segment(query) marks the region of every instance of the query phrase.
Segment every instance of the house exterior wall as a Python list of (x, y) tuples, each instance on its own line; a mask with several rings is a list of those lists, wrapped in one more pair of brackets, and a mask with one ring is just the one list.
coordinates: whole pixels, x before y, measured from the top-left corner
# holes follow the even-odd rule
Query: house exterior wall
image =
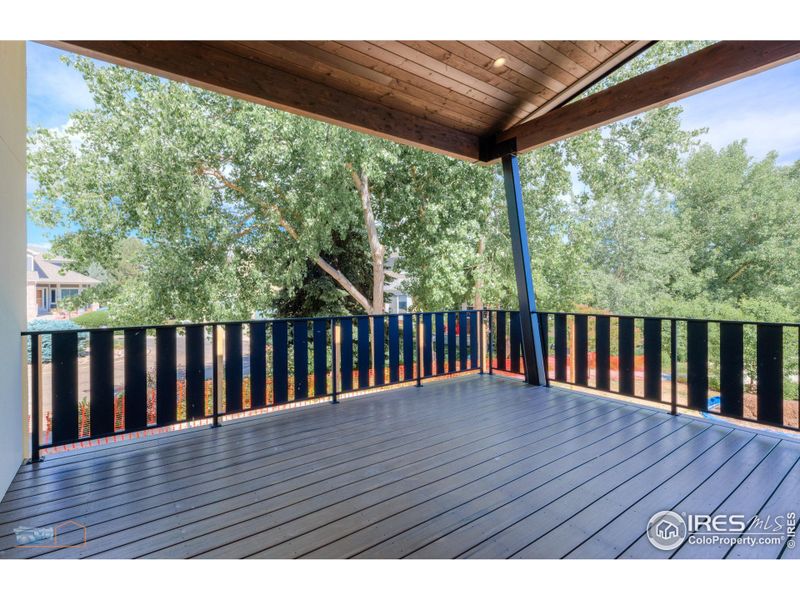
[(39, 313), (37, 302), (37, 286), (35, 282), (27, 282), (26, 291), (26, 319), (29, 321), (36, 318)]
[(4, 216), (0, 221), (0, 278), (4, 283), (0, 288), (0, 390), (0, 496), (4, 493), (21, 463), (23, 455), (22, 355), (20, 333), (26, 322), (26, 168), (26, 78), (25, 45), (24, 41), (0, 41), (0, 213)]

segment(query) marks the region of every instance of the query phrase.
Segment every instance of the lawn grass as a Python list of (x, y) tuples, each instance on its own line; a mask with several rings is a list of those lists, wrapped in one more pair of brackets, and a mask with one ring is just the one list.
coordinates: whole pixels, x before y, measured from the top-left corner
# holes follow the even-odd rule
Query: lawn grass
[(73, 322), (83, 328), (88, 328), (108, 326), (110, 325), (110, 319), (108, 311), (103, 310), (101, 311), (94, 311), (83, 314), (72, 319)]

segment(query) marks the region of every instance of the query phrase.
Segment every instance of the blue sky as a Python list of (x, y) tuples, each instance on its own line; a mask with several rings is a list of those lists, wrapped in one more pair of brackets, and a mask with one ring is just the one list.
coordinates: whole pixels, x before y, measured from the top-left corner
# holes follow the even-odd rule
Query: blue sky
[[(684, 109), (682, 117), (686, 128), (709, 128), (704, 140), (718, 149), (738, 139), (747, 138), (749, 154), (761, 159), (771, 150), (778, 151), (780, 163), (790, 163), (800, 158), (800, 84), (800, 60), (791, 63), (739, 81), (690, 97), (679, 102)], [(56, 128), (65, 126), (72, 111), (91, 107), (92, 100), (80, 75), (74, 69), (63, 64), (59, 59), (65, 52), (29, 41), (27, 45), (28, 93), (28, 127)], [(59, 231), (44, 231), (28, 219), (28, 243), (47, 245), (50, 237)], [(29, 198), (36, 183), (28, 179)]]

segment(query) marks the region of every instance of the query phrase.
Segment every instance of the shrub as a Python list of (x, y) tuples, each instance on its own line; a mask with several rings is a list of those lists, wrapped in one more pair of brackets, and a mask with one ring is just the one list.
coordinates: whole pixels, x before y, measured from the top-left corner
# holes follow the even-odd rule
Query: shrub
[[(67, 331), (81, 328), (78, 324), (69, 320), (43, 320), (39, 319), (30, 321), (27, 326), (28, 331)], [(48, 362), (52, 361), (51, 340), (51, 335), (41, 335), (42, 347), (42, 362)], [(83, 332), (78, 334), (78, 353), (81, 357), (87, 353), (88, 337), (88, 333)], [(31, 344), (30, 337), (28, 337), (27, 347), (28, 355), (28, 361), (31, 362)]]

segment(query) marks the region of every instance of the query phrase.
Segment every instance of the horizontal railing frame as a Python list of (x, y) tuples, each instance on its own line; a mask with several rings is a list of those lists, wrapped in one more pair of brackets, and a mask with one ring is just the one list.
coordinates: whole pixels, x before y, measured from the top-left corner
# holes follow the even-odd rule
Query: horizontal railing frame
[[(31, 361), (33, 382), (31, 390), (33, 404), (31, 432), (29, 442), (31, 446), (31, 457), (34, 462), (40, 460), (42, 450), (79, 444), (102, 439), (110, 439), (146, 432), (157, 432), (176, 427), (206, 425), (218, 426), (222, 420), (246, 416), (297, 404), (330, 400), (335, 404), (340, 398), (363, 394), (394, 386), (421, 385), (422, 381), (483, 371), (482, 333), (483, 321), (483, 312), (476, 309), (372, 315), (340, 315), (329, 317), (298, 317), (259, 319), (244, 321), (212, 321), (199, 323), (185, 322), (172, 324), (26, 331), (21, 333), (23, 340), (29, 337), (32, 347)], [(211, 356), (203, 356), (203, 368), (206, 372), (211, 361), (211, 415), (195, 416), (189, 414), (188, 396), (185, 418), (131, 427), (127, 427), (127, 413), (125, 429), (80, 437), (80, 428), (76, 438), (55, 440), (54, 434), (48, 443), (41, 443), (40, 432), (43, 426), (41, 410), (41, 386), (34, 383), (41, 378), (41, 341), (44, 336), (74, 335), (107, 332), (114, 335), (130, 333), (170, 330), (177, 332), (188, 327), (202, 328), (204, 340), (208, 341), (209, 329), (211, 334)], [(230, 327), (261, 325), (289, 324), (284, 330), (293, 331), (291, 324), (300, 322), (311, 323), (325, 322), (325, 386), (327, 394), (316, 394), (316, 386), (306, 385), (307, 394), (302, 397), (288, 397), (291, 386), (284, 390), (288, 398), (276, 403), (273, 390), (273, 404), (268, 404), (266, 395), (263, 405), (243, 407), (231, 410), (226, 403), (226, 411), (221, 411), (221, 402), (224, 396), (220, 385), (226, 378), (225, 367), (227, 356), (218, 334)], [(412, 329), (411, 338), (411, 377), (399, 376), (401, 366), (405, 369), (407, 354), (400, 354), (400, 342), (406, 342), (402, 332), (396, 340), (397, 347), (395, 354), (397, 365), (393, 365), (390, 344), (390, 335), (383, 335), (384, 360), (389, 352), (389, 361), (384, 362), (380, 379), (384, 383), (376, 383), (374, 357), (371, 350), (367, 356), (367, 376), (370, 383), (364, 386), (358, 385), (357, 371), (359, 362), (355, 353), (351, 351), (350, 362), (353, 369), (350, 388), (346, 389), (342, 386), (341, 340), (337, 340), (337, 333), (343, 322), (350, 321), (354, 330), (356, 320), (366, 318), (372, 324), (378, 319), (384, 319), (384, 328), (390, 328), (389, 319), (393, 317), (399, 321), (409, 314)], [(463, 334), (467, 342), (462, 347), (460, 333), (455, 346), (447, 345), (447, 350), (455, 349), (458, 357), (455, 369), (446, 368), (443, 372), (425, 373), (422, 352), (425, 340), (419, 336), (418, 321), (422, 315), (430, 315), (432, 320), (438, 315), (454, 315), (455, 323), (460, 324), (463, 314), (466, 323), (477, 323), (477, 331)], [(313, 337), (314, 327), (306, 328), (306, 335), (312, 334), (305, 347), (306, 367), (303, 373), (307, 379), (315, 371), (308, 371), (309, 346), (315, 349)], [(287, 338), (284, 353), (286, 377), (291, 371), (289, 365), (296, 367), (290, 357), (295, 343)], [(477, 365), (473, 360), (476, 356), (471, 349), (462, 363), (462, 348), (471, 347), (477, 341)], [(275, 343), (265, 344), (263, 361), (268, 374), (271, 368), (267, 361), (266, 348)], [(372, 348), (374, 328), (370, 327), (368, 347)], [(238, 360), (246, 355), (240, 344)], [(397, 381), (393, 380), (392, 369), (397, 369)], [(435, 354), (437, 344), (432, 344), (430, 352)], [(264, 392), (270, 376), (265, 374)], [(252, 377), (252, 371), (246, 376), (243, 370), (241, 378)], [(118, 392), (113, 392), (112, 402), (116, 401)], [(183, 364), (184, 373), (188, 372), (188, 364)], [(355, 345), (357, 337), (353, 336), (350, 341)], [(204, 390), (208, 381), (203, 375)], [(145, 411), (147, 411), (147, 395), (145, 395)], [(110, 411), (114, 419), (114, 404)], [(275, 385), (275, 375), (273, 371), (273, 389)], [(201, 402), (206, 406), (205, 394)], [(51, 362), (54, 357), (51, 344)], [(70, 359), (77, 361), (77, 354)], [(433, 362), (430, 370), (436, 370)], [(474, 320), (469, 316), (475, 314)]]
[(262, 319), (194, 322), (188, 321), (169, 324), (158, 324), (123, 326), (103, 326), (87, 328), (40, 330), (24, 330), (19, 334), (24, 337), (36, 334), (41, 335), (47, 335), (55, 333), (87, 333), (110, 330), (114, 331), (139, 330), (143, 329), (150, 330), (182, 328), (189, 326), (214, 326), (239, 325), (279, 322), (314, 321), (327, 321), (338, 319), (365, 317), (387, 317), (393, 315), (401, 316), (405, 314), (413, 315), (420, 314), (479, 313), (497, 309), (464, 309), (462, 310), (427, 311), (416, 311), (404, 313), (385, 313), (373, 315), (338, 315), (318, 317), (278, 317)]
[(590, 313), (578, 312), (537, 310), (535, 314), (559, 315), (574, 316), (621, 318), (642, 319), (656, 319), (664, 321), (692, 322), (711, 323), (722, 323), (748, 325), (769, 325), (785, 327), (800, 327), (800, 322), (776, 322), (754, 321), (742, 321), (723, 319), (666, 316), (654, 315), (637, 315), (609, 313)]

